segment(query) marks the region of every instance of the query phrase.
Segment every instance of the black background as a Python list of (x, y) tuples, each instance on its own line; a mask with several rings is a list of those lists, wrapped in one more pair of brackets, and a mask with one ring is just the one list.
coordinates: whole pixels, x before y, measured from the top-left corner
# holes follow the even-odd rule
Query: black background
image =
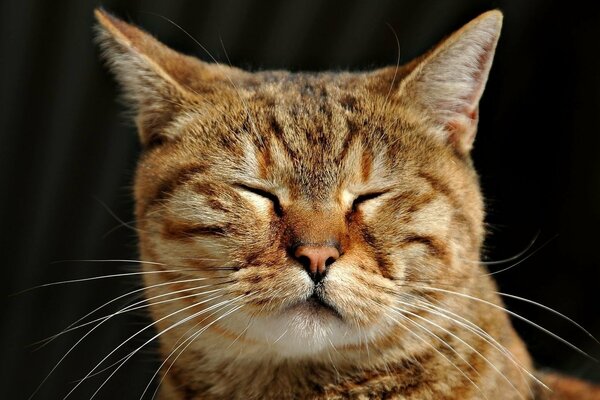
[[(112, 213), (124, 221), (132, 221), (131, 183), (139, 147), (133, 126), (123, 115), (124, 108), (115, 101), (118, 89), (100, 62), (93, 42), (93, 7), (100, 5), (128, 20), (139, 24), (176, 49), (210, 59), (187, 35), (155, 13), (176, 21), (223, 63), (227, 61), (223, 46), (233, 64), (254, 70), (280, 68), (295, 70), (367, 69), (396, 63), (397, 45), (389, 24), (400, 39), (402, 63), (408, 61), (481, 12), (498, 7), (505, 13), (505, 24), (488, 85), (481, 104), (481, 122), (473, 156), (487, 197), (489, 232), (486, 257), (493, 260), (509, 257), (524, 249), (539, 231), (533, 250), (547, 244), (521, 264), (496, 276), (503, 291), (535, 300), (569, 315), (600, 338), (598, 289), (600, 285), (599, 239), (600, 213), (600, 14), (597, 2), (514, 1), (240, 1), (83, 1), (3, 0), (0, 7), (0, 119), (1, 257), (6, 305), (2, 306), (0, 394), (6, 399), (25, 399), (84, 331), (72, 332), (36, 352), (27, 345), (57, 332), (98, 305), (137, 286), (135, 279), (119, 278), (42, 288), (13, 297), (8, 294), (43, 283), (135, 270), (134, 266), (115, 262), (88, 262), (54, 263), (59, 260), (136, 258), (135, 231), (121, 226)], [(143, 314), (119, 317), (97, 330), (70, 354), (41, 389), (36, 399), (60, 399), (100, 358), (147, 322)], [(543, 333), (515, 321), (539, 365), (600, 382), (600, 366)], [(152, 349), (147, 349), (120, 369), (96, 398), (138, 398), (157, 365)], [(600, 346), (564, 321), (542, 309), (507, 300), (509, 306), (594, 355), (600, 357)], [(88, 398), (107, 375), (83, 385), (71, 398)]]

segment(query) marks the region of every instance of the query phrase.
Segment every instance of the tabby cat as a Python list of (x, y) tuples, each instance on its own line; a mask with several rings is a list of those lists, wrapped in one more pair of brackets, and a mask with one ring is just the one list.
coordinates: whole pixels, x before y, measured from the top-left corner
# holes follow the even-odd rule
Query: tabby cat
[(135, 110), (139, 136), (144, 148), (135, 179), (136, 216), (143, 271), (145, 292), (164, 359), (157, 377), (160, 399), (485, 399), (599, 398), (600, 392), (579, 382), (535, 373), (526, 348), (513, 329), (492, 280), (478, 260), (484, 236), (484, 211), (478, 180), (470, 156), (478, 122), (478, 104), (489, 73), (502, 22), (502, 13), (494, 10), (481, 15), (422, 56), (405, 65), (366, 72), (291, 73), (284, 71), (247, 72), (233, 67), (208, 63), (174, 52), (143, 31), (98, 9), (99, 41), (110, 66)]

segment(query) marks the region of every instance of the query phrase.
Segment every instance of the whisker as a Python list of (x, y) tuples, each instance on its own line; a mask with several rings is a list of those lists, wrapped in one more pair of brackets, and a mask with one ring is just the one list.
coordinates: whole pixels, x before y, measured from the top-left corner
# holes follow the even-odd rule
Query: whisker
[[(164, 373), (157, 385), (152, 397), (154, 399), (164, 379), (177, 360), (194, 341), (204, 332), (220, 320), (226, 317), (236, 311), (242, 308), (245, 304), (237, 305), (237, 301), (233, 301), (225, 306), (229, 306), (232, 302), (235, 307), (216, 319), (185, 340), (174, 349), (170, 353), (161, 364), (150, 379), (148, 384), (140, 397), (141, 400), (149, 388), (152, 382), (169, 359), (181, 346), (185, 345), (170, 364), (168, 368)], [(196, 326), (221, 310), (217, 310), (194, 326)]]
[[(130, 221), (125, 221), (122, 223), (120, 222), (113, 227), (111, 228), (103, 234), (101, 238), (104, 240), (114, 232), (118, 230), (123, 227), (130, 228), (136, 221), (137, 220), (132, 220)], [(123, 225), (123, 223), (125, 224), (127, 225)]]
[[(104, 323), (109, 319), (106, 319), (99, 323), (95, 326), (78, 340), (75, 344), (70, 347), (67, 352), (63, 355), (46, 376), (34, 391), (28, 398), (30, 400), (36, 395), (44, 384), (50, 377), (53, 373), (64, 360), (81, 342)], [(158, 321), (154, 322), (154, 323), (147, 326), (140, 331), (139, 331), (127, 340), (129, 340), (150, 327)], [(185, 307), (190, 308), (195, 305)], [(160, 319), (167, 318), (164, 317)], [(186, 310), (184, 309), (179, 311)]]
[(509, 270), (519, 265), (530, 258), (534, 255), (536, 254), (545, 247), (553, 240), (559, 236), (557, 234), (549, 239), (541, 245), (535, 250), (520, 260), (513, 264), (507, 267), (500, 270), (488, 273), (487, 274), (483, 274), (483, 276), (489, 276), (501, 273)]
[[(389, 28), (393, 35), (396, 42), (397, 51), (397, 55), (393, 77), (383, 101), (382, 107), (378, 107), (379, 111), (379, 117), (374, 118), (378, 124), (382, 123), (385, 113), (385, 109), (389, 103), (390, 96), (396, 82), (398, 71), (400, 66), (401, 54), (401, 48), (399, 39), (397, 34), (395, 30), (391, 24), (386, 23), (387, 27)], [(371, 116), (374, 117), (378, 110), (375, 107), (372, 111)], [(376, 143), (380, 143), (382, 139), (378, 136), (376, 139)], [(389, 130), (391, 123), (383, 129)]]
[(397, 34), (395, 30), (391, 24), (387, 23), (386, 24), (393, 34), (396, 42), (397, 48), (397, 57), (395, 69), (392, 81), (386, 95), (383, 108), (385, 108), (385, 103), (386, 105), (393, 88), (393, 87), (396, 81), (398, 70), (400, 65), (401, 55), (401, 48), (399, 39)]
[[(160, 322), (177, 314), (215, 299), (224, 296), (222, 295), (218, 295), (202, 301), (195, 303), (173, 312), (154, 321), (137, 332), (125, 340), (109, 353), (88, 372), (67, 394), (63, 399), (63, 400), (67, 398), (87, 379), (114, 353), (128, 342), (141, 333)], [(210, 307), (185, 318), (172, 325), (155, 335), (131, 353), (129, 354), (135, 353), (163, 334), (179, 325), (188, 321), (205, 312), (214, 306)], [(225, 300), (226, 302), (230, 300)]]
[[(123, 357), (109, 365), (91, 374), (84, 379), (88, 379), (101, 374), (106, 371), (114, 367), (120, 363), (124, 360), (128, 358), (127, 356), (123, 356)], [(179, 297), (174, 299), (169, 299), (169, 301), (177, 301), (186, 298), (197, 296), (202, 296), (211, 293), (213, 293), (219, 290), (223, 290), (223, 287), (221, 289), (194, 294), (186, 296)], [(193, 329), (191, 328), (182, 336), (184, 336)], [(158, 302), (163, 304), (166, 301)], [(78, 382), (83, 379), (80, 379), (75, 382)], [(221, 295), (216, 297), (222, 297)]]
[[(95, 196), (92, 196), (109, 214), (112, 217), (123, 226), (128, 228), (132, 230), (137, 233), (141, 232), (145, 232), (144, 231), (131, 224), (129, 224), (122, 220), (116, 213), (112, 211), (108, 205), (99, 198)], [(111, 230), (103, 236), (103, 238), (107, 236), (108, 234), (112, 232), (112, 230)]]
[(591, 333), (578, 323), (572, 319), (556, 310), (552, 308), (538, 302), (525, 298), (514, 295), (501, 292), (496, 292), (497, 294), (534, 305), (542, 308), (556, 315), (573, 324), (597, 343), (600, 344), (600, 341), (594, 337)]
[[(529, 299), (506, 293), (500, 292), (493, 292), (499, 295), (528, 303), (537, 306), (554, 314), (569, 322), (596, 342), (600, 344), (600, 341), (581, 325), (569, 317), (550, 307), (535, 301)], [(396, 281), (399, 285), (404, 286), (412, 287), (411, 283), (422, 284), (435, 284), (439, 286), (444, 286), (459, 289), (467, 290), (472, 289), (467, 287), (459, 286), (452, 284), (439, 282), (435, 280), (411, 280), (410, 282), (406, 281), (402, 282), (400, 281)]]
[(504, 259), (498, 260), (483, 261), (479, 260), (470, 260), (461, 258), (459, 259), (463, 262), (481, 265), (499, 265), (514, 261), (518, 259), (522, 256), (526, 254), (533, 246), (539, 237), (541, 232), (542, 231), (537, 231), (533, 238), (530, 242), (525, 249), (510, 257)]
[[(427, 340), (421, 336), (409, 329), (403, 324), (396, 319), (385, 313), (385, 314), (394, 321), (406, 331), (418, 339), (433, 350), (440, 356), (444, 359), (462, 375), (487, 399), (487, 396), (483, 392), (479, 386), (461, 369), (451, 360), (438, 349), (434, 346)], [(400, 312), (389, 307), (386, 307), (400, 316), (404, 319), (414, 324), (416, 323), (405, 316)], [(442, 343), (448, 345), (440, 338), (438, 338)], [(417, 324), (423, 330), (427, 330), (421, 326)], [(436, 335), (432, 333), (434, 336)]]
[(113, 274), (91, 277), (60, 281), (52, 282), (39, 285), (33, 287), (16, 293), (13, 295), (18, 295), (37, 289), (46, 287), (50, 287), (65, 284), (69, 284), (85, 282), (106, 279), (129, 276), (137, 276), (147, 274), (156, 274), (163, 273), (180, 272), (181, 270), (176, 269), (174, 270), (148, 271), (133, 272), (127, 273), (121, 273)]
[[(515, 359), (514, 355), (504, 346), (501, 344), (492, 336), (473, 322), (453, 312), (442, 307), (436, 306), (429, 301), (424, 301), (416, 296), (409, 295), (412, 297), (430, 312), (450, 320), (450, 321), (463, 327), (481, 338), (498, 351), (506, 356), (518, 369), (522, 377), (524, 378), (523, 373), (524, 372), (537, 383), (548, 389), (548, 387), (527, 369)], [(464, 323), (458, 320), (459, 319), (466, 322)]]
[(128, 263), (140, 263), (167, 266), (167, 264), (151, 261), (131, 259), (69, 259), (63, 260), (54, 261), (50, 263), (51, 265), (55, 264), (64, 263), (78, 262), (99, 263), (111, 262)]
[(222, 37), (219, 34), (219, 40), (225, 56), (228, 63), (230, 67), (233, 67), (232, 63), (230, 59), (227, 51), (224, 44)]
[(230, 349), (242, 336), (246, 333), (250, 326), (250, 324), (252, 320), (249, 320), (248, 324), (246, 326), (236, 337), (232, 342), (233, 343), (229, 344), (227, 348), (225, 349)]
[(423, 330), (430, 335), (434, 337), (447, 348), (457, 355), (472, 371), (478, 375), (480, 375), (478, 371), (451, 345), (444, 340), (431, 330), (425, 327), (413, 320), (407, 317), (404, 313), (416, 315), (405, 309), (394, 307), (387, 307), (387, 308), (399, 314), (406, 320), (412, 324)]
[[(522, 394), (506, 376), (506, 375), (499, 370), (492, 362), (479, 351), (460, 337), (449, 330), (434, 322), (428, 319), (411, 312), (407, 310), (403, 310), (403, 312), (408, 314), (440, 329), (448, 334), (466, 346), (480, 357), (500, 375), (517, 393), (520, 397), (524, 399)], [(396, 300), (401, 304), (409, 306), (416, 307), (419, 309), (424, 309), (409, 303)], [(478, 370), (477, 372), (478, 376), (479, 374)]]
[[(127, 259), (67, 259), (65, 260), (59, 260), (51, 262), (50, 265), (53, 265), (63, 263), (74, 263), (78, 262), (93, 263), (116, 263), (114, 262), (129, 264), (140, 264), (160, 266), (169, 267), (181, 267), (190, 268), (189, 266), (185, 266), (175, 265), (171, 263), (166, 263), (154, 261), (147, 260)], [(205, 261), (209, 261), (216, 262), (220, 260), (214, 258), (198, 257), (180, 257), (181, 260)], [(232, 269), (234, 267), (226, 267)], [(194, 269), (198, 269), (195, 266)]]
[[(115, 312), (75, 326), (71, 326), (47, 339), (49, 341), (43, 345), (45, 345), (58, 337), (75, 330), (79, 329), (97, 322), (107, 320), (119, 315), (161, 304), (177, 301), (192, 297), (199, 296), (225, 289), (224, 288), (220, 288), (198, 293), (194, 293), (187, 295), (151, 303), (148, 302), (157, 298), (171, 296), (183, 292), (205, 288), (216, 285), (201, 285), (203, 286), (198, 286), (179, 290), (158, 295), (138, 301)], [(223, 284), (232, 283), (230, 281), (218, 283)], [(144, 303), (148, 303), (148, 304), (140, 305)]]
[(278, 342), (288, 333), (289, 329), (289, 328), (285, 330), (272, 344), (276, 344)]
[[(336, 374), (336, 383), (340, 381), (341, 380), (341, 376), (338, 370), (335, 365), (328, 347), (327, 350), (327, 354), (329, 359), (331, 363), (331, 365), (334, 370)], [(337, 351), (334, 346), (330, 339), (328, 338), (329, 343), (332, 348), (337, 352)]]
[[(371, 357), (369, 347), (369, 340), (365, 331), (362, 328), (358, 331), (362, 332), (363, 337), (364, 335), (365, 346), (367, 354), (367, 359), (371, 361)], [(360, 335), (359, 336), (360, 338)], [(361, 340), (362, 342), (362, 339)]]
[[(157, 284), (145, 286), (141, 287), (118, 296), (99, 306), (93, 310), (82, 317), (78, 319), (65, 328), (65, 330), (70, 328), (79, 323), (96, 312), (117, 301), (124, 298), (132, 295), (136, 293), (144, 292), (145, 290), (169, 285), (194, 282), (205, 280), (214, 279), (220, 279), (218, 278), (203, 278), (194, 278), (181, 280), (162, 282)], [(59, 333), (54, 335), (49, 338), (44, 339), (32, 344), (40, 343), (48, 340), (52, 340), (62, 334), (60, 331)], [(218, 284), (223, 284), (221, 283), (215, 283)]]
[(581, 354), (598, 363), (598, 360), (581, 349), (558, 335), (554, 333), (534, 322), (512, 311), (485, 300), (465, 294), (444, 289), (427, 286), (421, 286), (417, 288), (428, 290), (438, 291), (455, 295), (483, 303), (507, 313), (512, 316), (519, 319), (549, 335), (559, 341)]

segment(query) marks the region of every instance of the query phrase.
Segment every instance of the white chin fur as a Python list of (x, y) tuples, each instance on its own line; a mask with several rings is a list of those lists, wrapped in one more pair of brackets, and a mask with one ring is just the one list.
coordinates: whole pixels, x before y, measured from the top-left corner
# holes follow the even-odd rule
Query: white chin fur
[(265, 352), (285, 358), (302, 358), (325, 354), (329, 351), (335, 351), (332, 346), (336, 347), (365, 341), (364, 330), (360, 338), (357, 329), (346, 324), (331, 312), (323, 309), (316, 309), (304, 306), (300, 306), (286, 310), (284, 315), (264, 317), (254, 316), (246, 331), (245, 336), (265, 344)]

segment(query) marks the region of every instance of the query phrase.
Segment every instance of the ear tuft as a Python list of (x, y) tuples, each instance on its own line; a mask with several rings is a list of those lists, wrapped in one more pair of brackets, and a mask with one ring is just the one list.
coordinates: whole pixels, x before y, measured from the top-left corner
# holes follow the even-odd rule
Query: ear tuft
[(406, 95), (423, 107), (433, 120), (441, 135), (461, 153), (466, 154), (471, 150), (476, 131), (478, 116), (478, 105), (488, 77), (497, 43), (499, 38), (503, 17), (501, 11), (495, 10), (483, 14), (470, 22), (441, 43), (425, 56), (421, 60), (401, 84), (401, 94)]

